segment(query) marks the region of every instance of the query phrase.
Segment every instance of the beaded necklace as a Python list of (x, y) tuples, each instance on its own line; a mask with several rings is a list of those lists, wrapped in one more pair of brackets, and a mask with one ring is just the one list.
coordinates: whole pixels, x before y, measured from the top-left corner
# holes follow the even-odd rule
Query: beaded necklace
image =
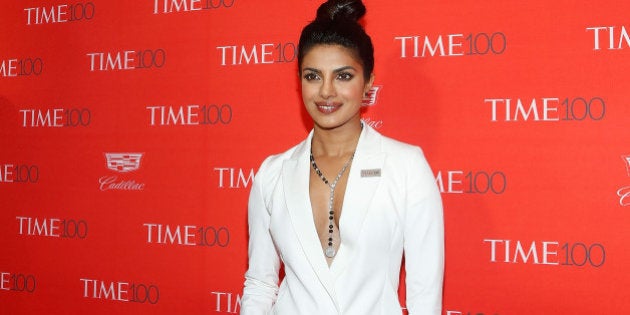
[(328, 246), (325, 251), (325, 255), (329, 258), (335, 257), (336, 251), (333, 246), (333, 239), (334, 217), (334, 191), (337, 183), (353, 159), (354, 155), (354, 151), (348, 161), (344, 164), (342, 168), (332, 183), (329, 182), (318, 167), (313, 156), (312, 151), (310, 154), (310, 161), (313, 168), (316, 173), (322, 180), (330, 189), (330, 196), (328, 205), (329, 213), (329, 231)]

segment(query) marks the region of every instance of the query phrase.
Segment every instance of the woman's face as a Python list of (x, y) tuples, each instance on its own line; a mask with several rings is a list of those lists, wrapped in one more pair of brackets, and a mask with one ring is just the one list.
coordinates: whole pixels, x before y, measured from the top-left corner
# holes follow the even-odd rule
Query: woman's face
[(306, 109), (312, 118), (316, 126), (323, 129), (333, 129), (345, 125), (351, 121), (360, 121), (360, 110), (364, 95), (371, 87), (373, 76), (366, 82), (361, 63), (355, 58), (352, 50), (339, 45), (318, 45), (311, 48), (303, 58), (300, 71), (302, 96)]

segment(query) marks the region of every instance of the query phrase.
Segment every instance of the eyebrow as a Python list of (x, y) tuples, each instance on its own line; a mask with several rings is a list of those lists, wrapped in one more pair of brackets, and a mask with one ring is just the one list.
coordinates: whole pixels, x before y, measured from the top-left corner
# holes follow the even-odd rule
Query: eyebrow
[[(353, 70), (357, 71), (356, 70), (354, 67), (350, 66), (345, 66), (333, 70), (333, 73), (338, 73), (349, 69)], [(307, 71), (306, 70), (314, 72), (320, 74), (322, 73), (322, 71), (318, 69), (307, 67), (303, 69), (303, 71)]]

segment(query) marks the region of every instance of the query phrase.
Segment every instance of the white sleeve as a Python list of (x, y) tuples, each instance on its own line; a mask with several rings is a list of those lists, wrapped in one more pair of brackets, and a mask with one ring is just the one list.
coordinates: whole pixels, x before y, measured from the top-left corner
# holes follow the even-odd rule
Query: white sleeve
[(404, 242), (406, 281), (406, 305), (410, 315), (441, 315), (444, 262), (444, 228), (442, 203), (440, 193), (435, 182), (434, 176), (420, 149), (418, 147), (409, 165), (409, 169), (407, 181), (407, 191), (404, 227)]
[(241, 302), (240, 315), (250, 315), (267, 314), (271, 311), (272, 306), (276, 299), (278, 290), (278, 274), (280, 266), (280, 260), (270, 234), (270, 212), (267, 208), (263, 194), (263, 190), (265, 178), (264, 174), (266, 161), (261, 166), (258, 173), (255, 177), (249, 198), (248, 209), (249, 241), (249, 247), (248, 251), (249, 261), (248, 269), (245, 275), (245, 285)]

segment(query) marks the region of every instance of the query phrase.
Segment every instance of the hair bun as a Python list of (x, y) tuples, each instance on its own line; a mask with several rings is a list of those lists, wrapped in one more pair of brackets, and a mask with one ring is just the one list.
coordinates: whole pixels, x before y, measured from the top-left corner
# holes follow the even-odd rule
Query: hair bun
[(321, 5), (318, 9), (316, 20), (341, 21), (349, 21), (356, 22), (365, 15), (366, 9), (361, 0), (329, 0)]

